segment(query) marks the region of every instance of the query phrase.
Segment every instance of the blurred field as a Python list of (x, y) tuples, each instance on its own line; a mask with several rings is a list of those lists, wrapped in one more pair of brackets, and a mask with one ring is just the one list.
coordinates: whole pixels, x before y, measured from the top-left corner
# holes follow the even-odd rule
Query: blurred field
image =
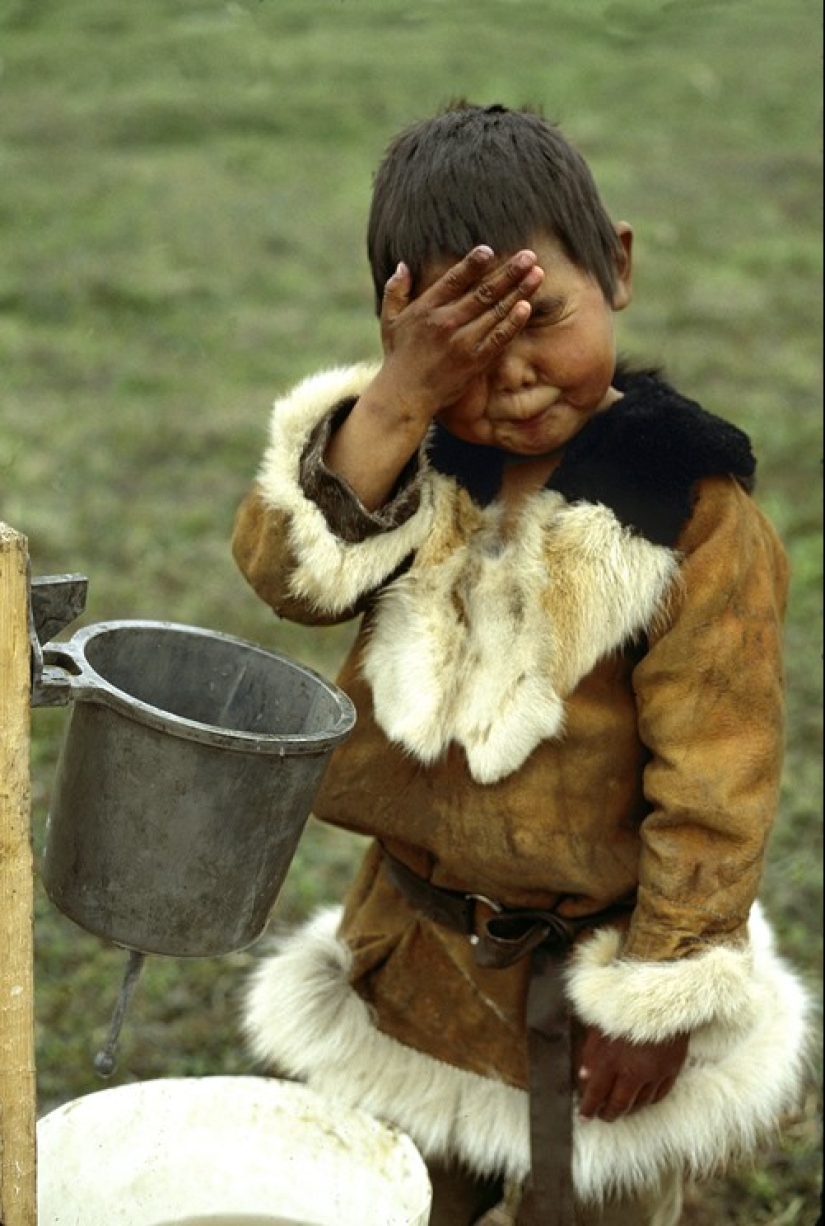
[[(454, 97), (542, 105), (589, 157), (611, 212), (634, 223), (637, 237), (636, 301), (619, 320), (623, 351), (665, 365), (684, 391), (751, 432), (761, 463), (759, 498), (783, 533), (795, 571), (788, 629), (789, 757), (763, 893), (785, 951), (817, 987), (821, 972), (821, 252), (821, 17), (812, 0), (275, 0), (145, 0), (132, 6), (109, 0), (0, 0), (0, 518), (27, 534), (35, 574), (80, 571), (91, 579), (86, 621), (135, 616), (189, 622), (255, 639), (332, 673), (351, 631), (306, 632), (277, 622), (243, 585), (227, 549), (233, 513), (258, 463), (271, 399), (292, 380), (321, 366), (374, 355), (378, 345), (363, 238), (372, 169), (394, 131)], [(247, 1070), (236, 1026), (237, 989), (251, 954), (204, 961), (150, 960), (124, 1032), (118, 1080)], [(90, 1061), (104, 1034), (126, 956), (78, 931), (37, 890), (38, 1075), (42, 1108), (100, 1087)], [(819, 1080), (813, 1076), (809, 1100), (758, 1168), (715, 1183), (690, 1205), (690, 1222), (813, 1226), (819, 1212)], [(277, 906), (280, 918), (293, 920), (343, 889), (358, 851), (357, 840), (312, 825)], [(65, 711), (33, 713), (34, 835), (39, 849)]]

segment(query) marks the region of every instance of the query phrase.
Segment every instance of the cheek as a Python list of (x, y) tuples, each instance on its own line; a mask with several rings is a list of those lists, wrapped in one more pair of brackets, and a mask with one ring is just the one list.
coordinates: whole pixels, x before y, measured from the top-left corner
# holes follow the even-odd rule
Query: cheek
[(478, 377), (469, 385), (459, 399), (448, 406), (437, 415), (438, 420), (453, 433), (460, 437), (471, 437), (471, 441), (480, 441), (474, 437), (480, 432), (484, 433), (487, 429), (486, 412), (488, 400), (487, 380)]
[(598, 343), (572, 344), (559, 358), (554, 372), (560, 384), (569, 388), (572, 393), (576, 388), (586, 400), (604, 385), (612, 381), (615, 365), (615, 350), (608, 337), (598, 336)]
[(455, 405), (461, 416), (469, 423), (474, 423), (484, 416), (488, 401), (488, 387), (486, 377), (477, 377), (468, 385), (459, 401)]

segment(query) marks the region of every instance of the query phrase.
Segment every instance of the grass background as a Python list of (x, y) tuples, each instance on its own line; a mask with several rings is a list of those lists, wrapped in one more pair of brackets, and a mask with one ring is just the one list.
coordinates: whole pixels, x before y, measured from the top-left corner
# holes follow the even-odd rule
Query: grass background
[[(786, 953), (816, 986), (821, 969), (821, 501), (821, 144), (820, 14), (813, 0), (206, 0), (72, 0), (0, 0), (0, 517), (28, 536), (34, 574), (79, 571), (91, 580), (86, 621), (145, 616), (197, 624), (254, 639), (332, 674), (352, 630), (306, 631), (275, 621), (235, 573), (228, 547), (233, 513), (258, 464), (271, 400), (292, 381), (322, 365), (374, 356), (378, 345), (363, 238), (373, 167), (394, 131), (457, 96), (543, 106), (590, 159), (610, 212), (635, 224), (637, 239), (636, 300), (618, 320), (623, 351), (664, 365), (683, 390), (751, 432), (762, 465), (758, 495), (788, 544), (794, 576), (787, 636), (790, 734), (782, 804), (766, 871), (763, 894)], [(237, 992), (251, 953), (206, 960), (150, 959), (125, 1028), (115, 1084), (139, 1078), (248, 1071), (237, 1028)], [(41, 1109), (101, 1087), (90, 1061), (105, 1033), (126, 955), (81, 932), (54, 910), (37, 884), (37, 1080)], [(691, 1223), (812, 1224), (819, 1214), (819, 1090), (813, 1075), (808, 1100), (758, 1166), (715, 1182), (690, 1200)], [(276, 910), (291, 921), (342, 890), (359, 850), (358, 839), (310, 824)], [(66, 711), (37, 710), (32, 716), (33, 827), (38, 854)]]

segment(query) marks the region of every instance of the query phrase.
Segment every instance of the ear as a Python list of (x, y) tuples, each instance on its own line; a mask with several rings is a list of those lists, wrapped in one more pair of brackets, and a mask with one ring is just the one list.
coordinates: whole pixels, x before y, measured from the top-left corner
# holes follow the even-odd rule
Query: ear
[(619, 240), (621, 250), (616, 259), (616, 285), (613, 297), (612, 306), (614, 311), (622, 310), (630, 303), (632, 296), (632, 256), (633, 234), (632, 228), (628, 223), (621, 221), (614, 224), (614, 229)]

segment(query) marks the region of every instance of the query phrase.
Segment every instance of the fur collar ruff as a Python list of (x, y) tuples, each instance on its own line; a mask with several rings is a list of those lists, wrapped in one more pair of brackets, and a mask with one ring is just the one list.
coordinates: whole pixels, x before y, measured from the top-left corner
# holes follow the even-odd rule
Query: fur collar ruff
[(591, 502), (569, 503), (559, 491), (543, 490), (520, 514), (519, 531), (510, 540), (501, 535), (499, 507), (460, 508), (467, 495), (448, 483), (457, 497), (453, 514), (437, 516), (410, 569), (383, 590), (362, 658), (362, 673), (371, 686), (375, 716), (386, 735), (426, 765), (437, 761), (453, 741), (464, 747), (470, 772), (477, 783), (493, 784), (519, 768), (540, 742), (563, 736), (566, 698), (598, 662), (653, 629), (664, 615), (678, 570), (676, 551), (652, 543), (623, 527), (609, 507)]
[[(679, 395), (668, 383), (652, 372), (618, 371), (615, 382), (625, 395), (611, 408), (594, 416), (566, 447), (563, 460), (548, 481), (547, 488), (560, 492), (567, 502), (592, 502), (608, 506), (621, 524), (655, 544), (672, 546), (691, 515), (694, 483), (708, 476), (733, 475), (747, 490), (752, 488), (756, 465), (747, 436), (735, 426), (703, 410), (698, 404)], [(430, 448), (430, 462), (436, 470), (455, 478), (481, 506), (493, 501), (499, 490), (506, 458), (501, 451), (460, 442), (436, 424)]]

